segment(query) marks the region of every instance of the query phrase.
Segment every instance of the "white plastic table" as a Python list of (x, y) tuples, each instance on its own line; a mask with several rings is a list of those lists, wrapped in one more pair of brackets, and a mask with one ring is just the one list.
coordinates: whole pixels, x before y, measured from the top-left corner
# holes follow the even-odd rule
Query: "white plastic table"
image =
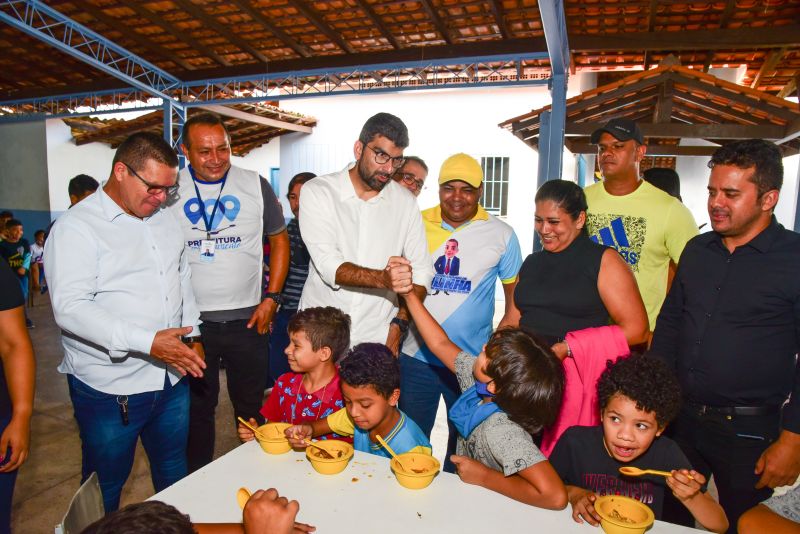
[[(520, 503), (480, 487), (463, 483), (457, 476), (442, 471), (426, 489), (408, 490), (399, 485), (390, 469), (388, 459), (369, 454), (357, 452), (346, 469), (338, 475), (321, 475), (314, 471), (304, 453), (292, 451), (282, 455), (267, 455), (254, 440), (241, 446), (151, 498), (171, 504), (190, 517), (195, 522), (241, 522), (242, 514), (236, 500), (237, 488), (246, 487), (252, 491), (274, 487), (281, 495), (300, 502), (299, 521), (316, 526), (319, 534), (379, 533), (383, 534), (528, 532), (549, 533), (603, 533), (599, 528), (573, 522), (568, 508), (561, 511), (544, 510)], [(699, 531), (666, 523), (658, 522), (647, 533), (690, 533)]]

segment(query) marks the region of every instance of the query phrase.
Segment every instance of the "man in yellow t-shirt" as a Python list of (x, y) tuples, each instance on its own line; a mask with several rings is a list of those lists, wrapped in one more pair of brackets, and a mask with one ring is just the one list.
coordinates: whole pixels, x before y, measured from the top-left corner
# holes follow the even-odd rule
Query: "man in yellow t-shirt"
[(598, 163), (603, 175), (603, 181), (586, 188), (588, 210), (586, 227), (592, 240), (616, 248), (631, 268), (637, 281), (647, 312), (651, 331), (655, 328), (656, 319), (667, 292), (668, 273), (670, 261), (677, 264), (686, 242), (699, 233), (697, 226), (689, 210), (678, 200), (641, 179), (639, 172), (639, 165), (646, 152), (643, 136), (636, 123), (627, 119), (613, 119), (592, 134), (591, 141), (598, 146)]

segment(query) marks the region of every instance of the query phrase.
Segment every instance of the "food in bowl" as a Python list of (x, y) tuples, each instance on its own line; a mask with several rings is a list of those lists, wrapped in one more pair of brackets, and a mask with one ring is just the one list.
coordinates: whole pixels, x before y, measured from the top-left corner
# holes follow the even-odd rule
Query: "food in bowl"
[(427, 454), (412, 452), (399, 455), (391, 460), (390, 466), (401, 486), (411, 489), (421, 489), (429, 486), (440, 470), (440, 463), (436, 458)]
[(646, 505), (637, 500), (625, 496), (608, 495), (597, 498), (593, 506), (601, 519), (601, 526), (606, 534), (643, 534), (654, 522), (654, 515), (651, 509)]
[(306, 455), (315, 470), (322, 474), (336, 474), (344, 470), (347, 466), (354, 453), (353, 446), (346, 442), (338, 440), (325, 440), (325, 445), (332, 457), (326, 457), (326, 453), (314, 447), (308, 447), (306, 450)]
[(289, 423), (275, 422), (259, 426), (256, 437), (264, 452), (271, 454), (282, 454), (291, 450), (291, 446), (284, 433), (286, 429), (291, 426)]

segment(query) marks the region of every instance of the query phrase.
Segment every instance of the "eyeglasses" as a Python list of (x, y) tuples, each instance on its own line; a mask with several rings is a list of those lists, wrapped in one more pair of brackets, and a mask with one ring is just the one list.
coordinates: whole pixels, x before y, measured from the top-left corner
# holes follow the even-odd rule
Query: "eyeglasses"
[(164, 191), (167, 197), (171, 197), (177, 193), (179, 187), (177, 183), (170, 186), (165, 186), (153, 184), (141, 177), (131, 166), (124, 162), (121, 162), (127, 167), (128, 171), (141, 181), (147, 188), (147, 194), (156, 195)]
[(413, 173), (398, 173), (397, 175), (405, 184), (410, 186), (414, 184), (417, 190), (421, 190), (424, 185), (424, 180), (417, 179)]
[(376, 149), (366, 144), (367, 147), (374, 152), (374, 159), (377, 164), (381, 165), (385, 164), (391, 160), (392, 164), (392, 167), (396, 169), (401, 167), (405, 163), (406, 159), (402, 156), (392, 157), (388, 154), (378, 149)]

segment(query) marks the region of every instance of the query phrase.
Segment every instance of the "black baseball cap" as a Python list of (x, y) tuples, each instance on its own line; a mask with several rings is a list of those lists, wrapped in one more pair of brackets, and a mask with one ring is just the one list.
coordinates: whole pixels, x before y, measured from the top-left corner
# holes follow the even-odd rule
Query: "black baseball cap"
[(640, 144), (644, 144), (644, 138), (639, 128), (635, 122), (631, 120), (623, 118), (617, 118), (609, 121), (602, 127), (592, 133), (591, 138), (591, 144), (597, 144), (602, 133), (607, 132), (619, 141), (626, 141), (631, 139), (635, 140)]

